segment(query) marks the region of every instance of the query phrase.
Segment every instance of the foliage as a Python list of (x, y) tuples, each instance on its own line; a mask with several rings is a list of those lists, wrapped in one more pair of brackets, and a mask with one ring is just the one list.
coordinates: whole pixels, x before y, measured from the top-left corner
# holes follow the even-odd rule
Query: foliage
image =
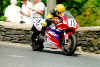
[(0, 18), (3, 14), (4, 16), (5, 8), (10, 4), (9, 0), (0, 0)]
[(16, 0), (19, 2), (17, 4), (20, 8), (22, 4), (21, 1), (23, 0)]
[(58, 3), (63, 3), (66, 7), (68, 11), (69, 9), (72, 14), (76, 19), (80, 25), (81, 26), (99, 26), (100, 24), (100, 0), (59, 0)]
[(42, 1), (46, 6), (47, 4), (47, 0), (42, 0)]
[[(56, 2), (61, 4), (62, 2), (66, 7), (68, 11), (69, 9), (72, 14), (76, 19), (80, 26), (99, 26), (100, 24), (100, 0), (56, 0), (58, 1)], [(43, 1), (45, 4), (47, 0), (43, 0)]]
[(6, 19), (5, 16), (0, 16), (0, 21), (4, 21)]

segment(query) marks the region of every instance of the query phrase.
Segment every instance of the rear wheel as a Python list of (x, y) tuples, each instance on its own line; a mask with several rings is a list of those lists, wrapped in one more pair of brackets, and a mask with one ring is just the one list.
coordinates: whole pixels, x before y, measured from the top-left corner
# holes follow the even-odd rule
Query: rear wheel
[(77, 47), (77, 40), (75, 35), (71, 35), (70, 37), (69, 35), (69, 40), (65, 41), (64, 39), (62, 42), (62, 46), (63, 50), (66, 55), (70, 56), (74, 54)]

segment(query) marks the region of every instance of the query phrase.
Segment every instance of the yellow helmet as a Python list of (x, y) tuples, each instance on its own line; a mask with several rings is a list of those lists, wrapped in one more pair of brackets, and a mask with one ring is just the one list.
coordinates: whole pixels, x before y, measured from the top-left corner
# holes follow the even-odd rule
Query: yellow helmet
[(64, 12), (65, 10), (65, 6), (62, 4), (58, 4), (56, 7), (56, 11), (60, 12)]

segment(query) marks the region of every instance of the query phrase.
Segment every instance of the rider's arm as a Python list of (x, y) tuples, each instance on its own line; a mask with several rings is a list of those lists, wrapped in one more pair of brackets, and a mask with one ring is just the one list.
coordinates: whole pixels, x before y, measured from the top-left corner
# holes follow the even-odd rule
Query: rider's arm
[(59, 22), (62, 23), (63, 22), (63, 18), (59, 16), (58, 15)]
[(37, 13), (43, 15), (44, 13), (44, 11), (42, 10), (40, 11), (36, 11)]
[(27, 14), (22, 11), (20, 11), (22, 15), (26, 16), (30, 16), (30, 12), (28, 10)]
[(44, 14), (44, 10), (40, 10), (38, 11), (32, 8), (28, 8), (32, 11), (34, 11), (39, 14), (43, 15)]
[(48, 18), (47, 20), (46, 18), (47, 26), (47, 27), (51, 25), (51, 24), (55, 22), (52, 18)]

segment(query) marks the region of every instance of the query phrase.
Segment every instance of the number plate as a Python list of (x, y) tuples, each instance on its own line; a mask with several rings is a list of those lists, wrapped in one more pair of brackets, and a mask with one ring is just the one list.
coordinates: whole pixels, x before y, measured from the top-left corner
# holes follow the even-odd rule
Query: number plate
[(71, 18), (69, 18), (68, 21), (68, 26), (70, 27), (72, 27), (76, 28), (77, 23), (75, 19)]

